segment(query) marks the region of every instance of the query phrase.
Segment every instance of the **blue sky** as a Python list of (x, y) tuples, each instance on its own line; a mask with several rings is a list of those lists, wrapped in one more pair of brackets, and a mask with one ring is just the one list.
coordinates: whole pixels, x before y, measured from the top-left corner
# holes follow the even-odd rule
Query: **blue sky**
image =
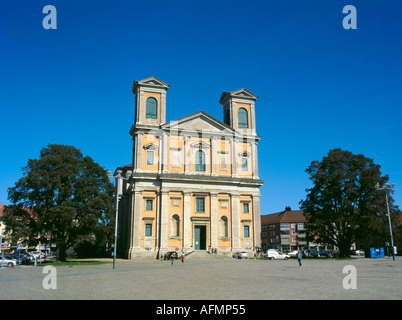
[[(167, 1), (113, 1), (7, 0), (0, 3), (0, 107), (1, 115), (0, 138), (0, 202), (7, 204), (7, 191), (22, 175), (22, 168), (29, 158), (38, 158), (41, 149), (51, 143), (73, 145), (107, 169), (113, 170), (118, 166), (131, 163), (132, 143), (129, 131), (134, 119), (134, 96), (131, 92), (133, 82), (153, 75), (170, 84), (167, 96), (167, 122), (203, 110), (222, 121), (223, 113), (219, 100), (222, 92), (245, 88), (260, 97), (256, 100), (257, 134), (262, 137), (259, 144), (259, 160), (260, 178), (266, 182), (261, 189), (261, 214), (277, 213), (289, 205), (295, 210), (310, 184), (305, 170), (313, 160), (320, 160), (329, 150), (337, 147), (372, 158), (396, 186), (394, 197), (398, 205), (402, 205), (402, 3), (398, 0), (353, 0), (216, 1), (175, 0)], [(49, 3), (57, 8), (57, 30), (44, 30), (42, 8)], [(344, 30), (342, 23), (344, 16), (342, 10), (345, 5), (354, 5), (357, 10), (357, 30)]]

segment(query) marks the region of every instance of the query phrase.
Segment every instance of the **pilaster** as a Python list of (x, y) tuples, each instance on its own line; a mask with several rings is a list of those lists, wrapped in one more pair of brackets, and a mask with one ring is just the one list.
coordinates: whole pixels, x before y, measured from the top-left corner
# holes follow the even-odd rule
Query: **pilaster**
[(184, 248), (186, 249), (190, 248), (192, 243), (191, 234), (191, 219), (190, 221), (191, 215), (191, 192), (186, 191), (184, 192), (183, 203), (183, 211), (184, 209), (183, 218), (183, 222)]
[(210, 231), (211, 247), (213, 248), (217, 248), (218, 246), (218, 197), (218, 193), (214, 192), (210, 192), (210, 211), (211, 215), (210, 224)]
[(232, 250), (238, 250), (241, 248), (240, 237), (240, 197), (238, 193), (231, 193), (231, 208), (232, 236)]
[(252, 197), (252, 201), (253, 209), (252, 207), (253, 217), (254, 243), (254, 247), (261, 247), (261, 226), (260, 205), (260, 194), (253, 194)]
[(162, 191), (161, 194), (161, 211), (160, 232), (160, 237), (161, 249), (166, 250), (168, 247), (168, 238), (169, 216), (169, 192), (167, 191)]

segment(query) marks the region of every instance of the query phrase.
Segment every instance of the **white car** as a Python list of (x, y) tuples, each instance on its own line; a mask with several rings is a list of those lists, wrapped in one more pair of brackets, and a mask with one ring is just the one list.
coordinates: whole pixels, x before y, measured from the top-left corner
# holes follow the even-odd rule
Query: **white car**
[(41, 259), (45, 257), (44, 253), (38, 251), (35, 251), (31, 252), (33, 255), (37, 257), (37, 259), (41, 258)]
[(15, 259), (9, 259), (1, 257), (0, 258), (0, 266), (2, 266), (13, 267), (17, 265), (17, 263)]
[(267, 258), (273, 260), (288, 260), (290, 257), (290, 255), (282, 253), (282, 252), (275, 250), (269, 249), (267, 252)]
[(294, 250), (294, 251), (288, 253), (289, 256), (292, 257), (297, 257), (298, 253), (298, 250)]
[(247, 259), (248, 259), (248, 252), (237, 252), (233, 254), (233, 258), (244, 259), (242, 258)]

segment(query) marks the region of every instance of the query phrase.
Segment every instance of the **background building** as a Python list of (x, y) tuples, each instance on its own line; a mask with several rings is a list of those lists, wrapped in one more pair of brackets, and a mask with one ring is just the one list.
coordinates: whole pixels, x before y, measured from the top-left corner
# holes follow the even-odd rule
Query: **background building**
[(303, 211), (297, 211), (293, 210), (289, 207), (286, 207), (284, 211), (272, 214), (261, 216), (261, 245), (264, 251), (270, 248), (275, 248), (281, 250), (279, 251), (287, 252), (300, 249), (308, 249), (308, 244), (306, 240), (306, 229), (305, 227), (306, 219), (303, 214)]
[(171, 122), (166, 122), (166, 96), (169, 85), (155, 77), (151, 77), (134, 82), (133, 89), (135, 96), (135, 118), (130, 133), (133, 139), (133, 163), (118, 168), (124, 174), (131, 173), (130, 179), (116, 187), (122, 195), (119, 205), (119, 235), (118, 252), (129, 258), (146, 255), (155, 256), (169, 250), (182, 250), (186, 251), (215, 249), (219, 252), (226, 253), (241, 249), (250, 250), (260, 245), (260, 187), (263, 183), (258, 177), (258, 162), (257, 143), (260, 138), (256, 133), (255, 118), (255, 102), (258, 97), (245, 89), (229, 92), (223, 92), (219, 101), (223, 107), (223, 122), (202, 111), (197, 112)]

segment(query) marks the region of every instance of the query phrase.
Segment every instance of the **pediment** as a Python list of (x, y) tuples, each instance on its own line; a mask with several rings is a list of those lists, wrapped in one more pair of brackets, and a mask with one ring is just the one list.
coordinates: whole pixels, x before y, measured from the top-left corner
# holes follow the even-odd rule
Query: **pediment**
[(228, 98), (234, 98), (250, 100), (254, 101), (259, 97), (257, 96), (246, 89), (243, 88), (235, 91), (229, 92), (224, 91), (221, 96), (220, 101), (220, 103), (222, 103)]
[(138, 80), (134, 81), (133, 88), (133, 92), (134, 92), (136, 87), (140, 86), (158, 88), (164, 88), (166, 91), (169, 87), (169, 85), (161, 80), (154, 76), (153, 76), (140, 80)]
[(230, 127), (218, 120), (204, 112), (202, 111), (193, 114), (168, 123), (162, 126), (163, 129), (182, 130), (188, 130), (204, 132), (219, 133), (233, 133), (234, 129)]

